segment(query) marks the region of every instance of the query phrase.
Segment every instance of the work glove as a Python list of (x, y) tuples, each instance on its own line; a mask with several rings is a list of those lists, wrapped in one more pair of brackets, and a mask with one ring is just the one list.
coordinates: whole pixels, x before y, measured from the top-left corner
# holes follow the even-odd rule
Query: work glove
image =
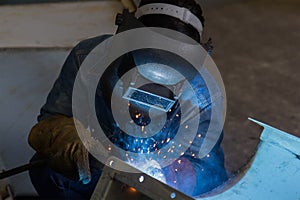
[(91, 175), (89, 167), (88, 151), (84, 146), (79, 137), (76, 131), (84, 131), (89, 134), (82, 124), (76, 120), (77, 130), (74, 123), (74, 119), (63, 115), (55, 115), (41, 121), (33, 127), (29, 135), (28, 141), (31, 147), (37, 151), (37, 153), (43, 156), (48, 159), (48, 164), (50, 168), (68, 178), (72, 180), (80, 181), (84, 184), (89, 183), (91, 179)]

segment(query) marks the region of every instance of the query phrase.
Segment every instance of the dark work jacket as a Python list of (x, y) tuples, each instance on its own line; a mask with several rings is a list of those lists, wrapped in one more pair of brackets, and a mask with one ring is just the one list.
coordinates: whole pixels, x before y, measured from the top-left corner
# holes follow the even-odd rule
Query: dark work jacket
[[(200, 159), (195, 159), (191, 154), (187, 153), (180, 158), (178, 158), (186, 162), (186, 168), (191, 170), (185, 173), (186, 172), (179, 173), (176, 164), (168, 166), (163, 169), (168, 184), (190, 195), (198, 195), (209, 191), (221, 184), (227, 179), (226, 172), (224, 168), (224, 159), (223, 152), (220, 146), (222, 139), (222, 134), (218, 141), (209, 155), (210, 156)], [(71, 117), (73, 116), (72, 111), (72, 93), (75, 79), (79, 69), (88, 54), (99, 44), (112, 35), (104, 35), (94, 38), (85, 40), (81, 42), (75, 47), (72, 50), (67, 58), (57, 79), (47, 98), (45, 105), (41, 109), (40, 115), (38, 117), (38, 122), (52, 115), (61, 114)], [(210, 123), (209, 117), (203, 117), (201, 128), (202, 136)], [(207, 106), (206, 113), (210, 112), (209, 107)], [(83, 123), (88, 126), (87, 122)], [(192, 183), (196, 181), (196, 185)], [(192, 178), (193, 175), (196, 178)]]

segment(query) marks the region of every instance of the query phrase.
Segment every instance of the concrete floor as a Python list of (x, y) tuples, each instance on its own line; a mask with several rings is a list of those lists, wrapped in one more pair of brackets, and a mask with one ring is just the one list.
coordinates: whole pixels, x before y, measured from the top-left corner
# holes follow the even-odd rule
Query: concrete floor
[(227, 94), (228, 110), (225, 126), (225, 133), (223, 145), (226, 157), (226, 165), (228, 170), (233, 172), (236, 171), (247, 162), (255, 152), (259, 140), (260, 128), (248, 121), (246, 117), (250, 116), (256, 118), (273, 126), (300, 137), (300, 89), (300, 70), (299, 66), (300, 56), (300, 1), (296, 0), (252, 0), (250, 1), (233, 1), (225, 5), (214, 4), (207, 7), (204, 14), (206, 17), (206, 30), (205, 37), (212, 37), (215, 45), (215, 49), (213, 57), (221, 72), (224, 81)]
[[(226, 167), (231, 172), (235, 172), (248, 161), (255, 152), (259, 139), (261, 128), (251, 123), (247, 119), (248, 115), (271, 125), (300, 137), (300, 108), (299, 104), (300, 94), (298, 87), (300, 86), (300, 71), (298, 62), (300, 58), (299, 46), (300, 36), (300, 2), (296, 0), (255, 0), (239, 2), (232, 0), (224, 4), (208, 3), (204, 3), (206, 22), (205, 38), (212, 37), (214, 42), (215, 49), (213, 57), (221, 72), (226, 88), (228, 100), (228, 110), (225, 128), (225, 133), (223, 145), (226, 157)], [(1, 64), (0, 68), (7, 70), (0, 75), (1, 94), (0, 105), (1, 114), (0, 121), (1, 136), (0, 143), (7, 149), (0, 152), (3, 160), (8, 158), (11, 160), (4, 166), (9, 168), (27, 161), (32, 152), (26, 144), (26, 137), (29, 130), (35, 121), (35, 117), (65, 58), (69, 50), (63, 49), (48, 49), (41, 50), (35, 49), (21, 49), (17, 50), (10, 49), (0, 51)], [(16, 148), (11, 134), (21, 134), (17, 139), (26, 150)], [(15, 180), (19, 191), (23, 192), (22, 184)], [(25, 173), (22, 178), (28, 178)], [(35, 76), (42, 77), (34, 80)], [(12, 113), (17, 108), (18, 112)]]

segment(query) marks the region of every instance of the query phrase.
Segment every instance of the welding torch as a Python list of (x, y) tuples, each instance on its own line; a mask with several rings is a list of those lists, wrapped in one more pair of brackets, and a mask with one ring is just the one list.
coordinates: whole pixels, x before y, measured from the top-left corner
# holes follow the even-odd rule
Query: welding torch
[(33, 161), (28, 163), (28, 164), (23, 165), (9, 170), (1, 172), (0, 175), (0, 180), (3, 179), (10, 177), (15, 175), (29, 170), (32, 169), (44, 166), (48, 165), (47, 164), (47, 159), (43, 159), (41, 160)]

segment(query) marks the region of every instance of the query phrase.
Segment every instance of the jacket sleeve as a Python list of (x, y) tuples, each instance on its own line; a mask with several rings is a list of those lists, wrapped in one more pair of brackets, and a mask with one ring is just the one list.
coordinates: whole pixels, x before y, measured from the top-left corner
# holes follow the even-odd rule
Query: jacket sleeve
[[(194, 105), (198, 105), (200, 112), (200, 117), (197, 134), (187, 150), (183, 155), (170, 165), (164, 169), (165, 176), (168, 184), (187, 194), (194, 196), (202, 194), (211, 190), (225, 182), (227, 178), (227, 174), (224, 165), (224, 155), (221, 146), (223, 136), (223, 132), (220, 134), (216, 131), (221, 131), (218, 128), (212, 129), (217, 132), (215, 136), (207, 134), (210, 126), (215, 127), (220, 127), (222, 119), (222, 113), (219, 113), (220, 116), (212, 118), (212, 110), (214, 106), (222, 106), (223, 98), (221, 94), (217, 92), (217, 89), (213, 90), (216, 93), (209, 92), (207, 86), (207, 85), (201, 77), (196, 77), (191, 83), (194, 87), (195, 93), (200, 100), (189, 104)], [(208, 155), (200, 159), (197, 156), (205, 140), (210, 140), (214, 145)], [(191, 99), (190, 96), (195, 95), (186, 90), (182, 98), (185, 98), (187, 102)]]
[(52, 115), (58, 114), (62, 114), (71, 117), (73, 116), (72, 111), (72, 93), (75, 80), (79, 69), (84, 60), (89, 53), (99, 44), (111, 35), (104, 35), (101, 36), (85, 40), (81, 42), (75, 47), (71, 51), (66, 60), (59, 75), (52, 88), (47, 98), (46, 102), (41, 109), (40, 114), (38, 117), (38, 122)]
[[(167, 184), (191, 196), (197, 196), (206, 192), (210, 191), (223, 183), (227, 180), (227, 174), (224, 165), (224, 156), (223, 151), (221, 147), (221, 143), (223, 135), (223, 131), (220, 137), (215, 145), (208, 155), (203, 158), (198, 158), (194, 157), (194, 154), (190, 152), (191, 148), (186, 151), (184, 155), (175, 160), (172, 164), (164, 168), (163, 171)], [(210, 122), (209, 115), (206, 116), (207, 113), (203, 113), (202, 119), (199, 125), (199, 131), (205, 131)], [(195, 151), (197, 147), (199, 151), (202, 142), (203, 141), (199, 140), (200, 144), (193, 143), (193, 148)], [(210, 109), (209, 109), (203, 112), (210, 112)]]

